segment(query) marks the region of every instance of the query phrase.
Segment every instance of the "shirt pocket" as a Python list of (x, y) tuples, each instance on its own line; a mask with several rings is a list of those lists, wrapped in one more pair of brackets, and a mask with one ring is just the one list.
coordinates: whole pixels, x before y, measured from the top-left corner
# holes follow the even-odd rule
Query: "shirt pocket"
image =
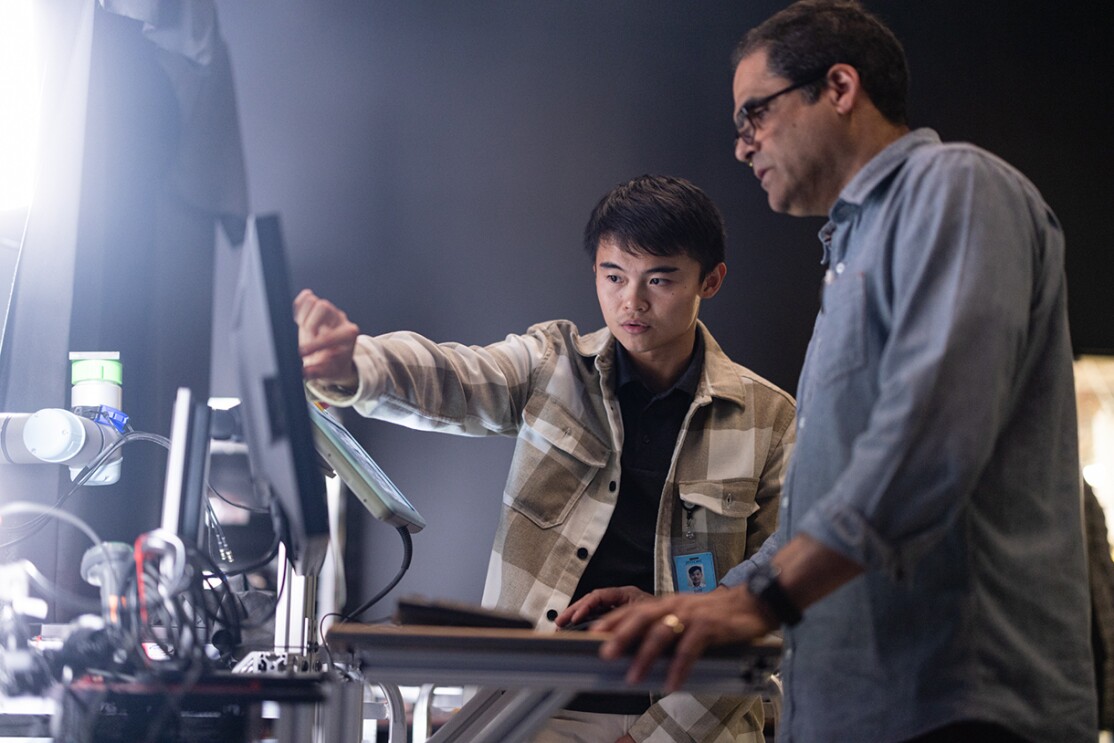
[(680, 482), (677, 484), (679, 497), (683, 504), (689, 507), (695, 506), (706, 510), (716, 517), (733, 522), (737, 525), (737, 520), (747, 518), (758, 510), (756, 496), (759, 484), (758, 478), (737, 478), (726, 480), (711, 480)]
[(610, 447), (588, 430), (567, 410), (549, 399), (539, 410), (532, 411), (529, 405), (524, 412), (525, 425), (520, 429), (506, 489), (508, 506), (542, 528), (550, 528), (563, 523), (596, 475), (608, 463)]
[(816, 384), (829, 383), (864, 366), (866, 361), (866, 288), (864, 275), (847, 273), (825, 286), (822, 301), (822, 327), (820, 331), (816, 367), (810, 376)]
[(711, 551), (715, 560), (716, 580), (722, 577), (723, 573), (743, 560), (747, 549), (747, 519), (759, 509), (755, 499), (760, 481), (756, 478), (737, 478), (728, 480), (679, 482), (677, 486), (682, 507), (675, 510), (674, 518), (674, 536), (683, 544), (690, 525), (696, 546), (692, 548)]

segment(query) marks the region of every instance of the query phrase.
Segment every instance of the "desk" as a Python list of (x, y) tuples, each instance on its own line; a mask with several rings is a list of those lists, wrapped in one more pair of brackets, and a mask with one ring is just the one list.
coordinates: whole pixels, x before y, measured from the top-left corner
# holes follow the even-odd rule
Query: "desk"
[[(502, 743), (525, 740), (579, 691), (657, 691), (663, 687), (668, 663), (660, 659), (642, 683), (630, 687), (624, 679), (628, 663), (600, 660), (598, 650), (608, 635), (588, 632), (540, 633), (529, 630), (346, 624), (335, 624), (327, 632), (327, 642), (333, 653), (353, 653), (367, 679), (404, 685), (445, 684), (486, 686), (430, 740), (439, 742)], [(781, 640), (770, 637), (749, 644), (714, 648), (695, 664), (685, 690), (739, 695), (765, 692), (780, 655)]]

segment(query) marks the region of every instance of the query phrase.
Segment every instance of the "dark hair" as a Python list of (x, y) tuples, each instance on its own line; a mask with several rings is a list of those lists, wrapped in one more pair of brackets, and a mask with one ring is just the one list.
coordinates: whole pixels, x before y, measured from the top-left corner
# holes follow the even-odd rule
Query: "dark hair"
[(688, 572), (690, 575), (694, 572), (698, 570), (703, 572), (703, 567), (699, 564), (695, 564), (688, 567)]
[[(769, 70), (792, 82), (801, 82), (821, 75), (835, 63), (849, 64), (858, 71), (862, 87), (874, 105), (887, 120), (898, 125), (907, 125), (907, 98), (909, 72), (903, 47), (890, 29), (855, 0), (800, 0), (749, 31), (737, 45), (732, 55), (733, 70), (743, 58), (765, 49)], [(823, 88), (823, 81), (803, 88), (808, 100), (814, 102)]]
[(700, 263), (703, 277), (724, 260), (726, 237), (722, 218), (715, 204), (701, 189), (684, 179), (657, 175), (642, 175), (614, 188), (598, 202), (584, 230), (584, 248), (594, 262), (601, 239), (612, 239), (625, 252), (660, 256), (687, 255)]

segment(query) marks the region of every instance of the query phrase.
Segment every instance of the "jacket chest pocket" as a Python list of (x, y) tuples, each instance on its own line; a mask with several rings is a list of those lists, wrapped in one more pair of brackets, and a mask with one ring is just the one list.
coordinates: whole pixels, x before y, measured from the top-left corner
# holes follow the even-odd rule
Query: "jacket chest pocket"
[(674, 537), (690, 532), (713, 553), (717, 572), (721, 574), (744, 559), (747, 546), (747, 519), (759, 509), (755, 499), (760, 481), (756, 478), (738, 478), (727, 480), (678, 482), (677, 487), (681, 505), (674, 517)]
[(758, 478), (737, 478), (728, 480), (714, 480), (679, 482), (677, 485), (679, 497), (683, 505), (690, 508), (699, 507), (724, 520), (736, 522), (740, 519), (745, 519), (757, 511), (756, 496), (759, 483)]
[(528, 407), (524, 414), (526, 425), (520, 430), (506, 489), (508, 500), (507, 505), (543, 529), (562, 524), (596, 475), (607, 464), (611, 449), (595, 435), (583, 427), (569, 411), (549, 401), (544, 409), (544, 417), (532, 414)]

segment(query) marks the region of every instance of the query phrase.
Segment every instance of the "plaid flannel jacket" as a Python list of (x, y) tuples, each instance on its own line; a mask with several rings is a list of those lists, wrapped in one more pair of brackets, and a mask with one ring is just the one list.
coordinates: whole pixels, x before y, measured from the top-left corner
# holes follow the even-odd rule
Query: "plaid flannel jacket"
[[(614, 337), (605, 329), (581, 337), (572, 322), (558, 320), (533, 326), (527, 332), (484, 347), (434, 342), (413, 333), (399, 332), (373, 338), (360, 336), (355, 355), (361, 385), (349, 396), (311, 382), (310, 390), (327, 403), (352, 406), (361, 414), (414, 428), (469, 435), (517, 436), (483, 597), (483, 605), (522, 612), (542, 630), (554, 628), (553, 619), (567, 604), (608, 525), (619, 488), (623, 428), (614, 386)], [(702, 377), (680, 432), (659, 508), (655, 549), (655, 582), (658, 595), (675, 591), (670, 541), (690, 529), (711, 553), (719, 574), (753, 554), (775, 527), (783, 479), (794, 438), (793, 397), (728, 358), (701, 323), (706, 346)], [(657, 700), (629, 732), (637, 741), (761, 741), (762, 713), (758, 699), (678, 693)]]

